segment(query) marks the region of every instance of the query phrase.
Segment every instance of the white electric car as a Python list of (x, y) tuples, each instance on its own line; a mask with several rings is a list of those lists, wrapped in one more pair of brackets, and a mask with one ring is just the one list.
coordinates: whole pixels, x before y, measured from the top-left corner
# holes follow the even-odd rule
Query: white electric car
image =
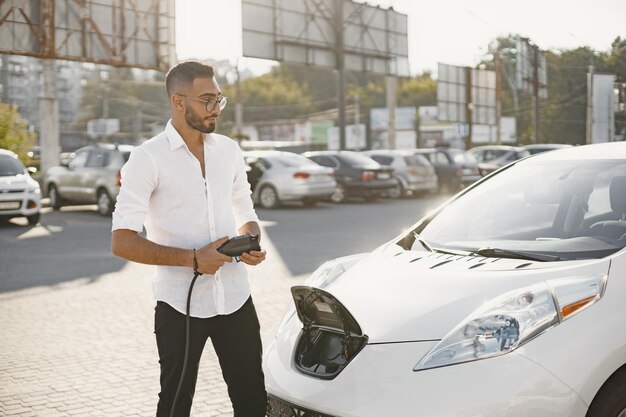
[(626, 142), (567, 148), (530, 157), (502, 168), (452, 198), (401, 235), (370, 253), (337, 259), (321, 266), (303, 286), (292, 287), (294, 305), (265, 344), (264, 369), (269, 400), (269, 416), (349, 416), (368, 417), (425, 416), (626, 417), (626, 174)]

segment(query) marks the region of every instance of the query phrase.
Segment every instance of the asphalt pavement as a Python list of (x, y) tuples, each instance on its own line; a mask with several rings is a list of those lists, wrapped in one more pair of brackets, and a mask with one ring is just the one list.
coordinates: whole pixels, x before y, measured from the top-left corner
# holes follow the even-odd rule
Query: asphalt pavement
[[(90, 207), (68, 207), (57, 213), (45, 208), (40, 226), (30, 227), (20, 218), (0, 227), (0, 325), (3, 330), (0, 340), (0, 416), (153, 416), (158, 393), (159, 366), (153, 332), (152, 267), (128, 262), (114, 257), (110, 252), (110, 218), (101, 217)], [(249, 270), (253, 296), (260, 319), (262, 336), (267, 337), (290, 303), (290, 287), (302, 283), (311, 272), (325, 261), (336, 257), (370, 250), (395, 236), (446, 199), (442, 195), (418, 199), (386, 200), (373, 203), (321, 204), (313, 209), (295, 205), (274, 210), (258, 210), (264, 235), (262, 246), (269, 252), (266, 262)], [(199, 377), (192, 412), (194, 416), (232, 416), (232, 410), (213, 349), (208, 343), (200, 365)]]

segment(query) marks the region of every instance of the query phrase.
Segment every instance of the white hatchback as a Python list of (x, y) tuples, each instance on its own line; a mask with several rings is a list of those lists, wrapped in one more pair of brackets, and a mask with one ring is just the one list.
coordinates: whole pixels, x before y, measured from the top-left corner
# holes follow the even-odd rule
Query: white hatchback
[(411, 227), (408, 231), (370, 253), (337, 259), (321, 266), (303, 286), (293, 287), (294, 309), (287, 313), (265, 346), (264, 367), (269, 401), (269, 416), (511, 416), (626, 417), (626, 146), (626, 142), (568, 148), (538, 155), (510, 164), (465, 190)]
[(39, 183), (32, 179), (28, 171), (18, 158), (16, 154), (8, 150), (0, 149), (0, 218), (7, 219), (18, 217), (26, 217), (30, 226), (38, 223), (40, 218), (41, 201), (41, 195)]

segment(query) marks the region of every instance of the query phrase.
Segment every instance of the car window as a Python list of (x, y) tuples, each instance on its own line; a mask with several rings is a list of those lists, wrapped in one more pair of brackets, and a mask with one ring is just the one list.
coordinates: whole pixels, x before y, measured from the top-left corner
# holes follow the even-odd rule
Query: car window
[[(626, 160), (554, 161), (548, 164), (529, 160), (523, 163), (512, 166), (464, 194), (447, 206), (418, 232), (431, 246), (473, 250), (484, 247), (493, 247), (512, 250), (553, 254), (565, 259), (583, 259), (604, 257), (624, 247), (626, 240), (607, 233), (615, 231), (592, 226), (602, 220), (619, 218), (620, 213), (612, 213), (610, 185), (615, 178), (626, 176)], [(622, 193), (614, 191), (614, 197)]]
[(297, 167), (305, 165), (317, 165), (316, 163), (305, 157), (294, 153), (290, 154), (286, 153), (272, 158), (273, 160), (277, 161), (283, 165), (289, 167)]
[(367, 156), (361, 154), (349, 152), (343, 152), (337, 156), (343, 162), (354, 168), (376, 169), (380, 168), (380, 164), (375, 161), (371, 158)]
[(122, 155), (124, 163), (128, 162), (128, 161), (130, 157), (130, 152), (122, 152)]
[(85, 166), (88, 156), (88, 151), (79, 151), (69, 160), (68, 164), (69, 168), (74, 169), (76, 168)]
[(444, 153), (442, 152), (436, 152), (435, 154), (431, 156), (431, 160), (436, 164), (443, 165), (449, 165), (450, 163), (448, 159)]
[(19, 161), (11, 156), (7, 155), (0, 155), (0, 176), (12, 176), (22, 174), (24, 173), (24, 169), (21, 165)]
[(372, 155), (371, 158), (380, 164), (388, 166), (392, 164), (393, 160), (393, 157), (386, 156), (382, 155)]
[(431, 166), (431, 164), (427, 158), (426, 158), (422, 155), (414, 155), (410, 156), (405, 156), (404, 158), (407, 165), (412, 166)]
[(450, 155), (453, 159), (455, 163), (459, 164), (472, 163), (476, 163), (477, 161), (476, 159), (471, 153), (460, 150), (454, 149), (449, 150)]
[(86, 162), (85, 167), (94, 168), (100, 168), (104, 167), (108, 165), (109, 157), (108, 151), (100, 150), (94, 150), (90, 151)]
[(312, 160), (320, 165), (327, 167), (336, 168), (338, 168), (338, 164), (331, 158), (327, 156), (323, 156), (320, 155), (311, 157)]

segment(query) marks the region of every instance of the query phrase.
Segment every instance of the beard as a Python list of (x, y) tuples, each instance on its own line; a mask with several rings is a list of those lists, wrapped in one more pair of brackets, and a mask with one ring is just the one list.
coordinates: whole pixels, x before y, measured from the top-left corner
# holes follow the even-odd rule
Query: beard
[(212, 133), (215, 131), (216, 125), (215, 123), (211, 123), (207, 126), (203, 123), (203, 119), (195, 112), (188, 106), (185, 111), (185, 119), (188, 125), (194, 129), (206, 134)]

